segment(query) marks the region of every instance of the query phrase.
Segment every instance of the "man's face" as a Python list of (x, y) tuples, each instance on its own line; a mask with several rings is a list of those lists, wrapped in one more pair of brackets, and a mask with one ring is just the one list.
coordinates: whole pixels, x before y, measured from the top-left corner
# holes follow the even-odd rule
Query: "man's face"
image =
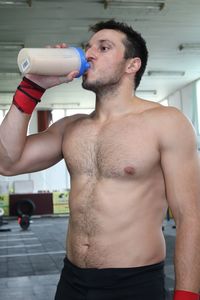
[(103, 29), (92, 36), (88, 43), (86, 47), (86, 57), (90, 63), (91, 66), (88, 71), (84, 74), (82, 86), (86, 89), (91, 90), (95, 92), (102, 88), (106, 86), (118, 84), (125, 71), (126, 64), (126, 60), (124, 58), (125, 47), (123, 43), (125, 36), (123, 33), (113, 30), (107, 29)]

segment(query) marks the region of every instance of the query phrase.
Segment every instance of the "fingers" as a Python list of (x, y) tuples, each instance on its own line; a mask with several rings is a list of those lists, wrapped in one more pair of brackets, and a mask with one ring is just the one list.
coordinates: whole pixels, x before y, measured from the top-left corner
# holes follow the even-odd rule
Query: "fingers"
[(57, 44), (53, 47), (56, 48), (67, 48), (70, 46), (68, 44), (64, 43), (59, 43), (61, 44)]
[(79, 71), (74, 71), (70, 72), (67, 76), (68, 80), (71, 81), (79, 74)]
[(73, 71), (68, 74), (66, 75), (68, 76), (59, 76), (59, 84), (71, 82), (74, 78), (75, 80), (75, 77), (80, 73), (77, 71)]
[(67, 48), (70, 46), (68, 44), (64, 43), (59, 43), (61, 44), (56, 44), (52, 46), (53, 45), (46, 45), (45, 48)]

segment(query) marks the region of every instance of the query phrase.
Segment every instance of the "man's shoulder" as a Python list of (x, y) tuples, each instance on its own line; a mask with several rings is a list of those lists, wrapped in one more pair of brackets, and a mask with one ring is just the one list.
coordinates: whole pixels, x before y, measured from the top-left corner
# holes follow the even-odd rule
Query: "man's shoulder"
[(90, 115), (88, 114), (83, 114), (79, 113), (81, 114), (75, 114), (68, 116), (66, 116), (57, 121), (55, 124), (58, 123), (65, 125), (72, 125), (80, 121), (80, 122), (84, 120), (90, 119)]
[(181, 112), (178, 108), (170, 106), (164, 106), (158, 103), (154, 103), (154, 102), (149, 101), (144, 105), (146, 105), (146, 109), (144, 111), (143, 115), (145, 116), (144, 119), (147, 125), (155, 131), (153, 132), (158, 134), (157, 135), (165, 139), (168, 138), (176, 138), (181, 136), (179, 135), (185, 136), (196, 135), (195, 130), (191, 122), (186, 116), (183, 112)]
[(174, 125), (179, 125), (179, 129), (180, 128), (183, 126), (191, 126), (191, 122), (190, 121), (183, 112), (181, 112), (178, 108), (170, 106), (163, 106), (161, 105), (154, 111), (157, 116), (158, 121), (162, 123), (165, 127), (170, 128), (176, 126)]
[(170, 106), (165, 106), (155, 102), (147, 101), (146, 106), (145, 104), (146, 108), (143, 112), (151, 117), (154, 117), (156, 122), (161, 122), (159, 121), (165, 122), (169, 122), (169, 121), (173, 123), (178, 121), (179, 122), (187, 122), (189, 121), (187, 118), (178, 108)]
[(62, 135), (67, 131), (74, 128), (74, 127), (78, 125), (84, 120), (86, 120), (90, 118), (90, 116), (85, 114), (73, 114), (75, 115), (67, 116), (66, 116), (58, 120), (51, 125), (48, 129), (49, 132), (52, 132), (60, 135), (60, 134)]
[(157, 108), (157, 112), (155, 108), (154, 114), (154, 118), (152, 118), (155, 122), (157, 135), (161, 144), (168, 147), (168, 146), (173, 145), (184, 145), (186, 146), (189, 142), (192, 146), (196, 144), (196, 132), (194, 127), (193, 126), (191, 121), (178, 109), (174, 107), (169, 107), (171, 106), (165, 107), (162, 106)]

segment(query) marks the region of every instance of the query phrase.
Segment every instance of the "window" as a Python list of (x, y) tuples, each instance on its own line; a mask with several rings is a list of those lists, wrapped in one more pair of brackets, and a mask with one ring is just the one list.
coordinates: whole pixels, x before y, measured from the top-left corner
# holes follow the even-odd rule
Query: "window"
[(3, 110), (0, 110), (0, 123), (2, 123), (4, 116)]
[(164, 106), (168, 106), (168, 100), (166, 99), (159, 102), (159, 103)]
[(89, 109), (81, 108), (82, 109), (76, 108), (78, 109), (53, 109), (52, 112), (52, 121), (53, 123), (66, 116), (69, 116), (77, 114), (89, 114), (93, 111), (95, 110), (91, 108), (92, 109), (87, 108)]
[(1, 109), (0, 110), (0, 124), (1, 124), (4, 118), (8, 111), (9, 110)]
[(196, 86), (196, 92), (197, 98), (196, 96), (197, 106), (197, 118), (198, 126), (197, 131), (198, 129), (198, 135), (200, 135), (200, 80), (198, 80)]
[(65, 117), (66, 113), (65, 115), (65, 110), (63, 109), (53, 109), (52, 112), (52, 119), (53, 123), (64, 117)]

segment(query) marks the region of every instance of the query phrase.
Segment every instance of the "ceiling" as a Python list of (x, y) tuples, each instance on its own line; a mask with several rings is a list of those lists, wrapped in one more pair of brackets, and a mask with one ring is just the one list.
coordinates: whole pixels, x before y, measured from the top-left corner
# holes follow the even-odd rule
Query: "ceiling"
[[(115, 18), (120, 21), (124, 21), (133, 26), (135, 30), (139, 31), (146, 40), (149, 51), (149, 60), (146, 71), (139, 87), (138, 96), (155, 101), (161, 101), (181, 87), (184, 86), (200, 77), (200, 50), (179, 50), (180, 45), (186, 43), (196, 43), (200, 44), (200, 0), (184, 0), (142, 1), (109, 0), (105, 1), (91, 0), (28, 0), (24, 5), (20, 5), (21, 0), (11, 1), (0, 1), (0, 44), (8, 42), (14, 44), (18, 42), (22, 43), (25, 47), (40, 47), (61, 42), (79, 46), (89, 38), (88, 26), (100, 20), (106, 20), (110, 18)], [(49, 106), (54, 104), (55, 106), (80, 107), (94, 107), (94, 94), (81, 88), (81, 79), (76, 79), (72, 83), (51, 89), (46, 93), (41, 106)], [(20, 80), (20, 76), (17, 65), (17, 58), (18, 50), (0, 49), (0, 103), (5, 104), (10, 103), (12, 99), (12, 94)], [(183, 75), (174, 75), (172, 76), (159, 74), (156, 76), (148, 76), (152, 71), (181, 71)], [(162, 10), (145, 7), (138, 7), (144, 2), (148, 2), (143, 5), (150, 6), (150, 2), (163, 2), (164, 6)], [(18, 5), (10, 4), (15, 1)], [(116, 1), (119, 5), (115, 6)]]

